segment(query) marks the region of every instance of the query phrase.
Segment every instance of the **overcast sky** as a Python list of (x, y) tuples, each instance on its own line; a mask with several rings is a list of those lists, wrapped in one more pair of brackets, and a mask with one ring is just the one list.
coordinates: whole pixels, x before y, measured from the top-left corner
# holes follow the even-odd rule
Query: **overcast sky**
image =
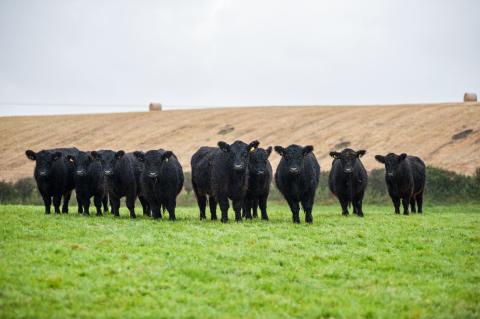
[[(459, 101), (465, 91), (480, 92), (480, 1), (476, 0), (363, 0), (324, 1), (244, 0), (123, 1), (117, 0), (0, 0), (0, 114), (28, 114), (106, 111), (144, 109), (150, 101), (161, 101), (166, 107), (332, 104), (364, 104)], [(79, 107), (74, 104), (97, 105)], [(116, 108), (100, 105), (121, 105)]]

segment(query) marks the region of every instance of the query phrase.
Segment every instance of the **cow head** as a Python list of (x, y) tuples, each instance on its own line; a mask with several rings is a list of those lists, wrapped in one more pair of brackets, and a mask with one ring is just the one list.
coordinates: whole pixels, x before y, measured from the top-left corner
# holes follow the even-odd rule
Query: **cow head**
[(67, 155), (67, 160), (73, 164), (74, 168), (74, 173), (75, 175), (80, 177), (82, 176), (86, 176), (88, 168), (93, 161), (95, 160), (93, 156), (93, 153), (97, 153), (95, 151), (90, 154), (80, 151), (76, 156), (72, 155)]
[(111, 150), (105, 150), (97, 152), (92, 152), (92, 157), (97, 160), (100, 160), (103, 169), (106, 176), (113, 176), (114, 172), (114, 169), (118, 160), (120, 160), (125, 154), (126, 153), (122, 150), (115, 152)]
[(258, 148), (254, 151), (250, 152), (249, 165), (249, 171), (254, 174), (258, 175), (262, 175), (266, 174), (267, 170), (268, 157), (270, 156), (272, 150), (271, 146), (266, 149), (266, 150), (262, 148)]
[(340, 152), (336, 152), (334, 151), (330, 152), (330, 156), (341, 161), (344, 173), (345, 173), (349, 174), (353, 172), (354, 166), (357, 159), (363, 156), (366, 152), (365, 150), (354, 151), (354, 150), (347, 148)]
[(138, 151), (134, 152), (134, 156), (141, 162), (142, 162), (146, 165), (144, 171), (147, 177), (154, 179), (159, 177), (164, 166), (168, 163), (170, 159), (174, 152), (169, 151), (159, 150), (150, 150), (145, 153)]
[(232, 144), (228, 144), (225, 142), (221, 141), (218, 142), (218, 146), (227, 156), (229, 163), (231, 164), (234, 171), (241, 172), (245, 171), (248, 166), (249, 154), (250, 152), (254, 152), (258, 147), (259, 143), (258, 141), (254, 141), (249, 144), (247, 144), (241, 141), (236, 141)]
[(385, 156), (380, 155), (376, 155), (375, 158), (377, 161), (385, 165), (385, 172), (387, 177), (392, 178), (396, 176), (399, 165), (406, 159), (407, 155), (407, 154), (403, 153), (399, 155), (397, 155), (393, 153), (390, 153)]
[(289, 174), (296, 175), (300, 174), (303, 169), (304, 165), (304, 161), (305, 157), (313, 151), (313, 146), (309, 145), (304, 147), (297, 145), (293, 144), (284, 149), (282, 146), (275, 146), (275, 150), (278, 154), (282, 156), (282, 157), (286, 163), (288, 170)]
[(36, 175), (39, 177), (46, 177), (50, 175), (52, 165), (56, 161), (62, 158), (62, 153), (58, 151), (54, 151), (44, 150), (36, 153), (31, 150), (27, 150), (26, 155), (29, 159), (36, 162), (35, 169)]

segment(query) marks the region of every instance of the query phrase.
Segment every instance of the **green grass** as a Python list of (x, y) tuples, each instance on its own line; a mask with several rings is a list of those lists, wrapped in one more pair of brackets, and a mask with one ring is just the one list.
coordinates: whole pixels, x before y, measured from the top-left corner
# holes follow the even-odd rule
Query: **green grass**
[(480, 205), (426, 207), (424, 215), (393, 215), (391, 206), (365, 206), (366, 218), (342, 217), (338, 206), (315, 206), (314, 225), (293, 225), (286, 205), (271, 205), (270, 211), (271, 222), (256, 220), (224, 225), (219, 222), (200, 221), (195, 207), (178, 207), (176, 222), (154, 221), (141, 217), (131, 221), (123, 209), (121, 218), (69, 215), (43, 215), (43, 207), (25, 206), (0, 206), (0, 318), (140, 318), (180, 317), (203, 318), (299, 317), (304, 318), (341, 317), (346, 318), (480, 318)]

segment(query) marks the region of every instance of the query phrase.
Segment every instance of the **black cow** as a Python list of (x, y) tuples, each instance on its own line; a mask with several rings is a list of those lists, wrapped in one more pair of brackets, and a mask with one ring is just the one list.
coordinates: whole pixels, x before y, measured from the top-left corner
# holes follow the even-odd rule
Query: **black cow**
[(193, 155), (191, 160), (192, 172), (192, 184), (200, 211), (200, 219), (206, 219), (205, 210), (208, 194), (212, 221), (216, 219), (216, 204), (219, 204), (222, 214), (221, 221), (225, 223), (228, 219), (229, 199), (232, 201), (236, 221), (240, 221), (242, 217), (241, 213), (248, 184), (248, 167), (249, 153), (255, 151), (259, 145), (259, 141), (254, 141), (249, 144), (240, 141), (236, 141), (230, 145), (222, 141), (218, 143), (218, 148), (214, 147), (202, 147)]
[(257, 219), (257, 208), (260, 207), (261, 217), (264, 220), (268, 220), (268, 215), (266, 210), (267, 206), (267, 201), (269, 194), (270, 185), (272, 180), (272, 168), (268, 159), (272, 150), (271, 146), (266, 149), (260, 148), (250, 153), (249, 166), (249, 178), (247, 191), (245, 199), (243, 217), (250, 219), (252, 218), (252, 210), (253, 212), (253, 217)]
[(320, 167), (313, 153), (313, 146), (309, 145), (304, 147), (294, 144), (284, 148), (280, 146), (275, 146), (275, 151), (282, 156), (275, 174), (275, 180), (277, 187), (287, 201), (292, 212), (293, 223), (300, 223), (299, 212), (299, 204), (300, 202), (305, 212), (305, 220), (308, 224), (313, 222), (312, 210), (315, 196), (315, 192), (319, 182), (320, 172)]
[[(122, 150), (116, 152), (109, 150), (104, 150), (101, 152), (97, 152), (102, 165), (107, 182), (107, 187), (109, 199), (112, 207), (112, 212), (114, 216), (119, 216), (120, 199), (125, 196), (126, 198), (126, 205), (129, 210), (131, 218), (137, 218), (134, 210), (135, 206), (135, 199), (139, 193), (138, 180), (142, 170), (143, 164), (136, 159), (132, 153), (127, 154)], [(149, 212), (147, 202), (143, 199), (140, 200), (145, 214)]]
[(409, 203), (414, 214), (417, 211), (415, 206), (418, 205), (418, 212), (422, 214), (423, 198), (426, 177), (425, 172), (425, 164), (419, 157), (413, 156), (408, 156), (404, 153), (398, 155), (390, 153), (385, 156), (380, 155), (376, 155), (375, 158), (378, 162), (385, 164), (385, 178), (389, 194), (392, 199), (395, 209), (396, 214), (400, 214), (400, 200), (402, 200), (403, 208), (403, 215), (409, 215)]
[(78, 210), (89, 216), (90, 199), (94, 196), (94, 205), (96, 208), (97, 215), (102, 215), (102, 201), (106, 211), (108, 208), (106, 201), (105, 181), (104, 174), (101, 164), (99, 155), (95, 151), (91, 152), (85, 152), (81, 151), (76, 155), (67, 155), (67, 160), (74, 164), (74, 178), (77, 200), (81, 208)]
[(145, 168), (140, 177), (140, 183), (143, 194), (148, 202), (153, 218), (162, 218), (161, 211), (162, 207), (167, 209), (170, 220), (175, 220), (176, 197), (182, 189), (184, 181), (184, 177), (182, 168), (176, 156), (170, 151), (161, 150), (151, 150), (145, 153), (138, 151), (133, 153), (140, 162), (144, 162)]
[(362, 208), (362, 203), (367, 184), (368, 178), (367, 173), (360, 159), (366, 152), (365, 150), (354, 151), (354, 150), (347, 148), (340, 152), (330, 152), (330, 156), (334, 158), (329, 177), (329, 187), (331, 191), (338, 199), (342, 208), (342, 215), (349, 216), (348, 207), (351, 203), (353, 206), (353, 213), (360, 217), (364, 216)]
[(46, 214), (50, 214), (51, 209), (52, 197), (55, 213), (60, 213), (60, 206), (63, 195), (63, 200), (62, 213), (68, 213), (68, 205), (74, 185), (73, 174), (73, 164), (66, 160), (66, 155), (76, 155), (79, 149), (73, 148), (56, 148), (58, 149), (43, 150), (37, 153), (31, 150), (26, 150), (26, 156), (31, 160), (36, 162), (34, 173), (34, 177), (36, 181), (38, 189), (44, 202)]

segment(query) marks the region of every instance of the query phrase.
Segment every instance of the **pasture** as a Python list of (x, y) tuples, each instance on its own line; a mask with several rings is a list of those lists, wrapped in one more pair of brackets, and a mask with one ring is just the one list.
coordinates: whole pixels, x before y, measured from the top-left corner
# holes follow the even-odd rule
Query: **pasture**
[(425, 215), (394, 215), (392, 205), (366, 205), (364, 219), (353, 216), (341, 217), (339, 205), (314, 207), (314, 225), (301, 224), (297, 226), (291, 222), (291, 213), (286, 205), (272, 204), (269, 209), (270, 221), (216, 222), (199, 220), (197, 207), (177, 207), (177, 222), (157, 221), (140, 217), (131, 221), (124, 207), (118, 220), (109, 215), (86, 217), (78, 215), (74, 206), (69, 215), (44, 215), (41, 206), (0, 206), (0, 318), (88, 318), (190, 317), (203, 318), (263, 317), (340, 318), (475, 318), (480, 316), (480, 205), (425, 206)]

